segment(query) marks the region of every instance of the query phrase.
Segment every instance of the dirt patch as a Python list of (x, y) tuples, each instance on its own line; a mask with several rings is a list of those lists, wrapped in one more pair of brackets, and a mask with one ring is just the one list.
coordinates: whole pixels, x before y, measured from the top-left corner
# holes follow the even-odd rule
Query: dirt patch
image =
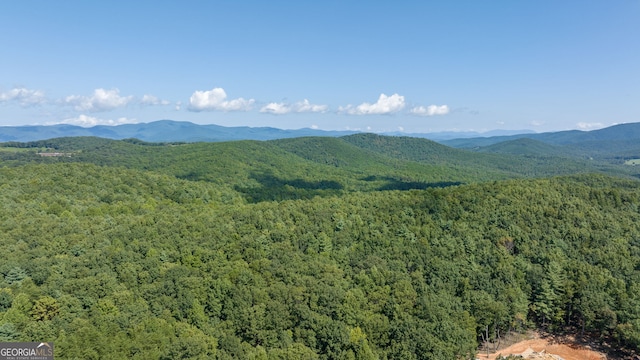
[(526, 355), (531, 357), (523, 357), (526, 359), (545, 359), (539, 356), (542, 354), (556, 355), (565, 360), (603, 360), (608, 359), (605, 354), (590, 348), (589, 346), (580, 344), (570, 337), (555, 338), (547, 336), (542, 336), (538, 333), (532, 333), (530, 339), (523, 340), (489, 355), (488, 358), (486, 353), (479, 353), (476, 358), (484, 360), (494, 360), (500, 355), (504, 356), (513, 355)]

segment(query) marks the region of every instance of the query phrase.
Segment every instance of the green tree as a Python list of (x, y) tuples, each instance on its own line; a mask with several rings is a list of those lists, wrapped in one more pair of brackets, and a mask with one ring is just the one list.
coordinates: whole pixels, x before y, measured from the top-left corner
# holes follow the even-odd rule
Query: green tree
[(50, 320), (58, 314), (60, 310), (60, 306), (54, 298), (50, 296), (45, 296), (35, 301), (35, 303), (31, 311), (31, 314), (34, 319), (38, 321), (43, 321)]

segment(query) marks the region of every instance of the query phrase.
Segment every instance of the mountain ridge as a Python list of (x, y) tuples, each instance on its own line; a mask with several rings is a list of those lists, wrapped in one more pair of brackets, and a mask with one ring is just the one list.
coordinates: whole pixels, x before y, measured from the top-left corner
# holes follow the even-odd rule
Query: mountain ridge
[[(91, 127), (84, 127), (68, 124), (40, 125), (0, 126), (0, 142), (25, 142), (45, 140), (61, 137), (93, 136), (116, 140), (134, 138), (149, 142), (212, 142), (242, 140), (272, 140), (310, 136), (340, 137), (368, 132), (355, 130), (324, 130), (308, 128), (292, 129), (282, 129), (273, 127), (225, 126), (213, 124), (197, 124), (190, 122), (163, 119), (145, 123), (110, 125), (98, 125)], [(531, 130), (494, 130), (486, 132), (454, 132), (450, 131), (427, 133), (383, 132), (378, 135), (424, 138), (435, 141), (451, 147), (472, 149), (492, 145), (500, 142), (526, 138), (556, 145), (570, 145), (590, 141), (629, 140), (640, 139), (640, 123), (624, 123), (592, 131), (570, 130), (538, 133)]]
[[(61, 137), (96, 136), (116, 140), (132, 138), (150, 142), (210, 142), (240, 140), (271, 140), (309, 136), (318, 136), (337, 137), (366, 132), (354, 130), (324, 130), (308, 128), (294, 129), (282, 129), (273, 127), (225, 126), (213, 124), (197, 124), (190, 122), (163, 119), (146, 123), (111, 125), (99, 125), (88, 127), (66, 124), (42, 125), (0, 126), (0, 142), (24, 142), (44, 140)], [(438, 141), (444, 141), (459, 138), (466, 138), (502, 136), (516, 136), (522, 134), (531, 134), (532, 130), (495, 130), (484, 133), (474, 132), (450, 132), (418, 133), (384, 132), (383, 135), (394, 136), (407, 136), (423, 138)]]
[(463, 138), (440, 141), (446, 145), (458, 148), (474, 148), (492, 145), (500, 142), (514, 140), (522, 138), (527, 138), (555, 145), (570, 145), (590, 141), (599, 141), (622, 140), (640, 139), (640, 123), (627, 123), (623, 124), (618, 124), (600, 129), (588, 131), (576, 130), (569, 130), (553, 132), (535, 133), (527, 133), (504, 136), (483, 137)]
[(201, 125), (186, 121), (164, 120), (158, 120), (147, 123), (125, 124), (112, 126), (98, 125), (91, 127), (84, 127), (66, 124), (46, 125), (8, 126), (0, 127), (0, 142), (24, 142), (44, 140), (61, 137), (96, 136), (116, 140), (132, 138), (150, 142), (211, 142), (241, 140), (271, 140), (285, 138), (307, 136), (328, 136), (337, 137), (357, 133), (353, 131), (329, 131), (306, 128), (294, 130), (281, 129), (270, 127), (250, 127), (246, 126), (228, 127), (212, 124)]

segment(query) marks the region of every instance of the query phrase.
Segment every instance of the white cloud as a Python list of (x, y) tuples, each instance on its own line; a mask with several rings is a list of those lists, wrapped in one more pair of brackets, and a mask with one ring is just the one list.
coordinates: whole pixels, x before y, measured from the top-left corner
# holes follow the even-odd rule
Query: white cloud
[(115, 89), (107, 90), (100, 88), (99, 89), (95, 89), (93, 95), (88, 97), (85, 96), (73, 95), (66, 97), (63, 102), (69, 105), (73, 105), (77, 111), (82, 111), (97, 112), (106, 111), (125, 106), (133, 100), (133, 96), (129, 96), (123, 97), (119, 95), (119, 90)]
[(176, 102), (175, 109), (176, 111), (180, 111), (182, 107), (182, 103), (183, 102), (180, 101)]
[(601, 123), (590, 123), (580, 122), (575, 125), (580, 129), (585, 130), (589, 130), (602, 128), (605, 126)]
[(8, 91), (0, 93), (0, 102), (8, 102), (15, 101), (24, 107), (41, 104), (46, 100), (43, 92), (39, 90), (34, 90), (23, 88), (14, 88)]
[(115, 120), (109, 119), (102, 119), (95, 117), (85, 115), (81, 113), (78, 117), (65, 119), (59, 123), (66, 124), (76, 125), (84, 127), (92, 127), (98, 125), (117, 125), (135, 123), (138, 121), (135, 119), (130, 119), (122, 117)]
[(329, 109), (327, 105), (323, 105), (311, 104), (306, 98), (304, 100), (291, 105), (283, 103), (270, 103), (261, 108), (259, 112), (265, 113), (269, 113), (278, 115), (285, 114), (293, 112), (300, 113), (308, 112), (321, 113), (325, 112)]
[(260, 109), (261, 114), (262, 113), (266, 113), (277, 114), (275, 115), (290, 113), (292, 110), (291, 106), (288, 105), (283, 103), (269, 103)]
[(449, 107), (446, 105), (437, 106), (439, 105), (430, 105), (426, 107), (424, 106), (418, 106), (411, 109), (410, 112), (412, 114), (421, 116), (425, 116), (444, 115), (449, 113), (450, 111)]
[(166, 100), (162, 100), (155, 96), (146, 94), (141, 98), (140, 104), (145, 105), (153, 105), (151, 106), (160, 105), (168, 105), (171, 103), (170, 102)]
[(323, 113), (327, 111), (328, 110), (328, 106), (326, 105), (322, 105), (312, 104), (306, 99), (305, 99), (301, 102), (296, 103), (294, 107), (296, 112), (302, 113), (303, 112)]
[(541, 126), (545, 124), (546, 123), (542, 121), (538, 121), (535, 120), (530, 122), (530, 124), (533, 126)]
[(189, 103), (189, 111), (210, 111), (214, 110), (229, 111), (245, 111), (250, 110), (255, 100), (253, 99), (249, 99), (239, 98), (231, 100), (226, 100), (227, 95), (223, 88), (215, 88), (208, 91), (195, 91), (190, 98)]
[(341, 112), (353, 115), (385, 114), (389, 114), (397, 112), (403, 109), (405, 105), (405, 98), (397, 93), (390, 96), (388, 96), (383, 93), (379, 97), (378, 101), (372, 104), (364, 102), (356, 107), (349, 105), (345, 107), (340, 107), (338, 112)]

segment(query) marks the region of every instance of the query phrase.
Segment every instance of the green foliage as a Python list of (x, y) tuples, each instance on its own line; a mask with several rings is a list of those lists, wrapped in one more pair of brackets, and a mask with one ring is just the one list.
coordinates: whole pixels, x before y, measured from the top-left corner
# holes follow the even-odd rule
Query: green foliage
[(13, 295), (11, 289), (10, 289), (4, 288), (6, 289), (0, 289), (0, 312), (3, 312), (10, 308), (12, 304), (13, 299)]
[[(494, 181), (441, 188), (382, 191), (364, 184), (378, 181), (359, 180), (337, 160), (339, 172), (329, 172), (315, 159), (305, 160), (285, 149), (286, 142), (222, 144), (213, 149), (209, 144), (153, 146), (107, 142), (94, 144), (112, 153), (114, 159), (100, 158), (85, 147), (78, 153), (98, 164), (64, 160), (0, 168), (0, 338), (22, 341), (53, 340), (61, 358), (104, 359), (242, 358), (265, 359), (449, 359), (473, 357), (479, 343), (533, 323), (553, 329), (567, 324), (612, 337), (621, 346), (640, 348), (640, 188), (637, 181), (594, 175), (527, 180)], [(357, 170), (364, 176), (391, 176), (382, 167)], [(203, 159), (214, 149), (219, 153), (214, 165), (193, 160), (199, 156)], [(334, 139), (341, 146), (335, 157), (358, 148)], [(283, 159), (297, 159), (292, 173)], [(128, 153), (139, 146), (148, 157)], [(409, 163), (383, 158), (401, 168)], [(237, 152), (247, 164), (230, 159)], [(187, 169), (194, 174), (176, 178)], [(258, 169), (246, 178), (246, 169)]]
[(26, 272), (23, 268), (16, 266), (17, 267), (12, 267), (7, 273), (4, 278), (5, 278), (5, 282), (9, 284), (19, 283), (20, 282), (27, 277), (27, 273)]
[(45, 296), (37, 300), (34, 305), (31, 312), (32, 316), (35, 320), (42, 321), (50, 320), (54, 318), (60, 312), (60, 307), (57, 301), (53, 297), (49, 296)]
[[(264, 141), (238, 141), (215, 143), (148, 143), (129, 139), (117, 141), (93, 137), (63, 138), (26, 143), (4, 143), (4, 149), (35, 149), (31, 151), (0, 151), (0, 160), (5, 165), (21, 165), (27, 163), (59, 163), (78, 162), (158, 172), (190, 181), (204, 181), (214, 183), (251, 202), (308, 199), (318, 196), (339, 196), (346, 192), (360, 191), (425, 189), (511, 178), (548, 176), (584, 172), (604, 172), (618, 175), (637, 176), (631, 167), (604, 162), (587, 160), (583, 157), (567, 157), (544, 151), (532, 150), (530, 154), (480, 153), (450, 148), (426, 139), (359, 134), (340, 138), (312, 137)], [(35, 152), (43, 150), (67, 154), (68, 156), (44, 157)], [(53, 204), (52, 212), (58, 208)]]
[[(518, 177), (536, 177), (573, 174), (584, 172), (601, 172), (625, 176), (634, 176), (638, 173), (621, 166), (619, 160), (611, 161), (610, 157), (600, 157), (598, 161), (593, 161), (594, 151), (583, 151), (578, 148), (569, 148), (551, 145), (528, 139), (520, 139), (498, 143), (489, 147), (477, 149), (478, 145), (469, 146), (474, 152), (449, 147), (424, 139), (408, 137), (393, 137), (368, 134), (359, 134), (345, 137), (346, 141), (368, 150), (396, 158), (427, 164), (446, 165), (450, 170), (457, 169), (467, 172), (466, 176), (459, 173), (456, 180), (466, 182), (469, 178), (480, 181)], [(462, 139), (444, 143), (458, 144), (468, 142), (474, 143), (474, 139)], [(616, 145), (618, 141), (609, 140), (601, 146), (606, 149)], [(640, 154), (636, 139), (635, 145), (629, 154)]]
[(0, 325), (0, 341), (5, 342), (9, 342), (16, 341), (20, 338), (21, 334), (20, 333), (15, 327), (12, 323), (3, 323), (1, 324)]

